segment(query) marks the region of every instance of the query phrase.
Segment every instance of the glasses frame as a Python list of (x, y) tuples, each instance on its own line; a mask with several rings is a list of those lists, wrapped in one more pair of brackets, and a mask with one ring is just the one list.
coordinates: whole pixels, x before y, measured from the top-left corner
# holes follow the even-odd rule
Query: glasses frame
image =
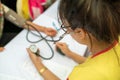
[[(44, 40), (52, 42), (54, 42), (54, 43), (59, 41), (63, 39), (65, 35), (73, 33), (71, 32), (73, 31), (69, 31), (68, 32), (67, 27), (69, 30), (70, 26), (64, 26), (63, 24), (61, 25), (59, 30), (63, 29), (62, 30), (64, 31), (63, 35), (62, 33), (61, 36), (58, 36), (60, 37), (56, 40), (55, 41), (53, 37), (51, 37), (51, 40), (46, 38), (49, 36), (43, 37), (39, 31), (32, 25), (28, 24), (26, 24), (28, 28), (28, 33), (30, 32), (34, 35), (38, 37), (39, 37), (43, 38), (39, 40), (34, 42), (35, 41), (30, 41), (28, 38), (28, 34), (27, 35), (27, 39), (26, 37), (27, 41), (29, 41), (31, 43), (36, 43), (41, 41)], [(30, 26), (36, 31), (38, 31), (36, 32), (40, 35), (38, 35), (34, 33), (30, 30), (29, 31), (29, 26)], [(70, 30), (71, 30), (71, 29), (70, 28)]]

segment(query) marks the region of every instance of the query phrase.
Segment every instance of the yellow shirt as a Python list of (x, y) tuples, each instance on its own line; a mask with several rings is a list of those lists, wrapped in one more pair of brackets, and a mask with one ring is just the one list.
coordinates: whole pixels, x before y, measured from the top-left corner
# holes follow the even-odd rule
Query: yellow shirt
[(75, 67), (72, 72), (69, 76), (68, 80), (120, 80), (120, 44), (118, 43), (114, 44), (114, 46), (108, 48), (110, 49), (107, 49), (97, 54), (98, 55), (90, 56), (86, 61), (86, 62)]

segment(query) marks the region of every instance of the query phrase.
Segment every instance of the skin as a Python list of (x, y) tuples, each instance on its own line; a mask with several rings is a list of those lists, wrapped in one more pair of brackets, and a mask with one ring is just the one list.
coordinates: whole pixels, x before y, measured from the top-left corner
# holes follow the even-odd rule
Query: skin
[(36, 24), (29, 21), (26, 21), (26, 24), (28, 24), (23, 26), (25, 28), (27, 28), (28, 26), (27, 25), (30, 25), (31, 25), (30, 27), (30, 30), (35, 30), (31, 27), (32, 25), (33, 27), (34, 26), (38, 31), (43, 32), (49, 36), (50, 36), (54, 37), (57, 33), (57, 31), (52, 28), (48, 28), (43, 26), (40, 26)]
[[(92, 54), (90, 55), (95, 55), (95, 54), (104, 50), (111, 46), (113, 42), (111, 42), (115, 40), (119, 41), (118, 40), (117, 38), (120, 32), (118, 27), (119, 27), (119, 18), (116, 17), (118, 16), (117, 12), (116, 13), (113, 17), (112, 13), (114, 10), (117, 11), (118, 8), (119, 11), (119, 4), (117, 7), (114, 2), (119, 3), (119, 1), (117, 0), (113, 2), (111, 1), (113, 0), (109, 1), (113, 3), (110, 3), (110, 5), (108, 0), (108, 2), (104, 1), (100, 1), (94, 0), (96, 1), (88, 0), (82, 0), (77, 2), (77, 0), (75, 0), (75, 3), (72, 4), (71, 3), (71, 7), (69, 3), (71, 2), (68, 0), (68, 1), (63, 0), (60, 5), (59, 12), (61, 16), (60, 15), (65, 27), (65, 24), (70, 25), (66, 22), (68, 21), (71, 25), (75, 25), (71, 27), (75, 28), (75, 30), (73, 30), (69, 29), (70, 34), (78, 43), (86, 45)], [(72, 59), (80, 64), (84, 62), (87, 59), (83, 57), (79, 55), (78, 55), (70, 50), (67, 45), (66, 43), (58, 42), (57, 41), (56, 45), (66, 56), (67, 57), (72, 58)], [(34, 64), (38, 71), (45, 67), (40, 58), (36, 56), (28, 49), (27, 50), (29, 55)], [(44, 79), (47, 80), (60, 80), (60, 79), (47, 69), (41, 74)], [(111, 33), (110, 36), (111, 34), (110, 38), (106, 38), (106, 36), (109, 37), (108, 34), (104, 33), (106, 34), (102, 37), (101, 33), (103, 33), (102, 34), (107, 31), (108, 29), (108, 33)], [(79, 22), (83, 25), (85, 25), (85, 27), (79, 26), (81, 24), (77, 23)], [(95, 30), (93, 25), (98, 26), (98, 30), (96, 26), (95, 28)], [(102, 32), (97, 34), (97, 32), (96, 30)], [(105, 14), (107, 11), (108, 15)], [(75, 5), (76, 2), (77, 4), (76, 7)], [(97, 3), (98, 3), (98, 5), (94, 5)], [(81, 16), (79, 15), (80, 13), (82, 14)], [(63, 20), (63, 19), (67, 19), (68, 20)], [(75, 8), (76, 10), (72, 9)], [(66, 10), (65, 11), (65, 12), (62, 11)], [(78, 21), (78, 22), (76, 21), (77, 19)], [(92, 20), (94, 21), (89, 21)], [(88, 30), (89, 32), (86, 31)], [(72, 19), (73, 17), (73, 21)], [(118, 26), (116, 26), (117, 24)], [(92, 28), (93, 30), (91, 30)], [(112, 4), (114, 5), (111, 5)], [(78, 10), (79, 9), (81, 10)], [(87, 19), (89, 20), (86, 20)], [(36, 63), (37, 62), (39, 63)]]
[[(38, 57), (34, 54), (31, 52), (29, 48), (27, 48), (28, 53), (33, 63), (38, 71), (42, 69), (44, 67), (45, 67), (40, 58), (41, 57)], [(44, 80), (51, 80), (49, 79), (54, 80), (61, 80), (49, 70), (48, 69), (46, 70), (41, 74), (44, 78)]]
[[(100, 51), (105, 49), (106, 48), (110, 46), (110, 44), (100, 41), (99, 42), (94, 38), (96, 37), (93, 37), (90, 33), (91, 38), (94, 43), (92, 45), (94, 46), (91, 48), (90, 44), (91, 46), (90, 42), (89, 37), (87, 32), (80, 28), (78, 28), (74, 30), (71, 35), (78, 43), (82, 44), (87, 45), (90, 50), (92, 53), (93, 54), (94, 54)], [(80, 64), (84, 62), (86, 59), (86, 58), (76, 54), (77, 53), (72, 52), (68, 47), (66, 43), (58, 42), (56, 43), (56, 47), (60, 48), (61, 50), (66, 56), (67, 57), (71, 58), (75, 61)], [(44, 67), (46, 66), (42, 63), (42, 62), (40, 58), (41, 57), (38, 57), (34, 54), (31, 52), (29, 48), (27, 48), (28, 53), (33, 63), (38, 71), (42, 69)], [(47, 69), (48, 70), (45, 70), (42, 74), (43, 78), (46, 80), (60, 80), (58, 77)]]
[[(26, 21), (26, 22), (22, 27), (26, 29), (28, 29), (28, 24), (29, 26), (30, 31), (31, 30), (35, 30), (32, 28), (34, 27), (35, 28), (39, 31), (44, 33), (49, 36), (53, 36), (52, 37), (56, 36), (57, 32), (57, 31), (51, 28), (48, 28), (44, 26), (40, 26), (30, 21)], [(0, 47), (0, 52), (4, 51), (5, 48), (4, 47)], [(1, 3), (0, 5), (0, 9), (2, 7)], [(33, 27), (32, 27), (32, 26), (33, 26)]]
[(0, 52), (4, 51), (5, 48), (4, 47), (0, 47)]
[[(35, 30), (31, 26), (34, 26), (39, 31), (45, 33), (46, 35), (48, 35), (48, 36), (52, 36), (52, 37), (56, 36), (57, 33), (57, 31), (52, 28), (48, 28), (43, 26), (40, 26), (36, 24), (29, 21), (26, 21), (26, 24), (23, 26), (23, 28), (27, 29), (28, 27), (27, 25), (31, 25), (29, 26), (30, 30)], [(0, 52), (4, 51), (5, 48), (4, 47), (0, 47)], [(28, 24), (26, 25), (26, 24)]]

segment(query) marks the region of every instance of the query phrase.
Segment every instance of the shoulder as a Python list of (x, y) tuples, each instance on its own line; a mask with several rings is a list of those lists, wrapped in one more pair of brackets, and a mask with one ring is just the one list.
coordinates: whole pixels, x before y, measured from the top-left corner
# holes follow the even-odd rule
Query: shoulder
[[(89, 63), (85, 63), (84, 65), (84, 63), (79, 65), (75, 67), (69, 76), (69, 80), (116, 80), (120, 79), (119, 72), (120, 74), (120, 68), (115, 66), (111, 65), (109, 67), (110, 62), (106, 63), (106, 64), (103, 62), (104, 63), (100, 62), (102, 63), (97, 63), (97, 62), (94, 64), (87, 62)], [(110, 63), (112, 64), (112, 62)]]
[[(75, 67), (69, 77), (69, 80), (79, 80), (77, 79), (81, 80), (79, 79), (84, 80), (108, 80), (106, 79), (112, 80), (116, 79), (116, 80), (120, 79), (119, 72), (120, 74), (120, 67), (119, 67), (120, 65), (118, 65), (118, 61), (119, 62), (116, 56), (117, 51), (118, 52), (119, 54), (120, 50), (120, 47), (117, 47), (120, 45), (116, 44), (118, 45), (114, 46), (115, 49), (114, 49), (113, 48), (103, 54), (100, 55), (93, 58), (90, 58), (89, 56), (89, 58), (86, 62)], [(113, 50), (115, 50), (117, 50), (115, 51)], [(119, 58), (119, 55), (118, 56)]]
[(73, 70), (71, 74), (69, 76), (69, 80), (105, 80), (105, 77), (102, 75), (104, 74), (102, 74), (92, 67), (90, 66), (86, 67), (83, 65), (81, 66), (76, 66)]

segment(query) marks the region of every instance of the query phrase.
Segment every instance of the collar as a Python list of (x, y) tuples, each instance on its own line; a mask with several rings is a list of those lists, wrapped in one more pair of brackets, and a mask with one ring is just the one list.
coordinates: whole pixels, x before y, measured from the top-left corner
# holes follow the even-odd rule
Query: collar
[(106, 52), (113, 48), (118, 42), (116, 41), (114, 41), (112, 45), (111, 45), (107, 48), (91, 56), (93, 57), (90, 58), (93, 58), (97, 56)]

